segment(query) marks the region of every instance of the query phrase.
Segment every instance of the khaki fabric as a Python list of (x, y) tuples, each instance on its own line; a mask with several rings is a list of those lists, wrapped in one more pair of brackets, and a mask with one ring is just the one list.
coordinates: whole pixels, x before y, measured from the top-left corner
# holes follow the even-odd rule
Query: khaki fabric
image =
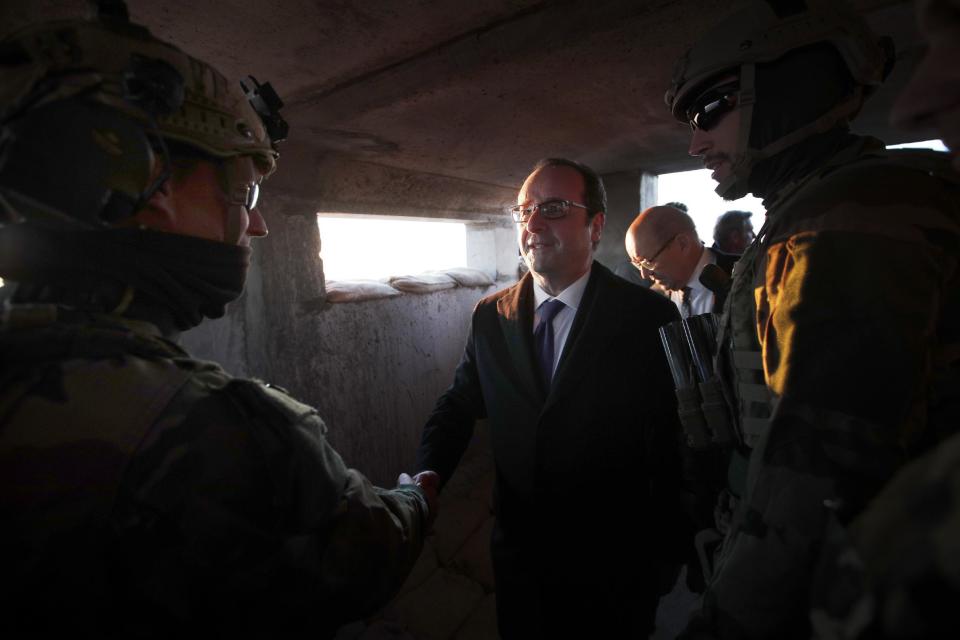
[(329, 636), (340, 624), (372, 613), (397, 591), (421, 550), (428, 505), (419, 490), (409, 486), (390, 491), (374, 487), (358, 472), (349, 468), (325, 439), (326, 427), (314, 409), (259, 381), (235, 379), (214, 364), (195, 360), (148, 325), (106, 317), (55, 317), (54, 321), (8, 321), (0, 332), (0, 545), (3, 565), (0, 624), (5, 632), (85, 630), (109, 637), (152, 637), (199, 632)]
[(812, 573), (831, 521), (843, 526), (859, 515), (900, 467), (955, 432), (960, 424), (960, 381), (956, 345), (960, 337), (960, 188), (947, 174), (946, 160), (926, 154), (892, 154), (868, 139), (842, 152), (820, 171), (781, 193), (770, 208), (753, 275), (754, 319), (766, 383), (776, 399), (770, 423), (752, 451), (744, 498), (740, 503), (715, 576), (705, 596), (705, 607), (688, 631), (691, 638), (702, 630), (723, 637), (809, 637)]

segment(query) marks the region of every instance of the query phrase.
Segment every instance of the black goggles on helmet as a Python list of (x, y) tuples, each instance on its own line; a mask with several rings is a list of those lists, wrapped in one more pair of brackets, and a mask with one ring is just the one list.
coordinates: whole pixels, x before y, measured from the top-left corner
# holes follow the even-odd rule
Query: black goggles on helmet
[(738, 87), (735, 83), (710, 89), (699, 96), (686, 111), (686, 118), (692, 130), (699, 130), (708, 131), (718, 124), (722, 118), (736, 107)]

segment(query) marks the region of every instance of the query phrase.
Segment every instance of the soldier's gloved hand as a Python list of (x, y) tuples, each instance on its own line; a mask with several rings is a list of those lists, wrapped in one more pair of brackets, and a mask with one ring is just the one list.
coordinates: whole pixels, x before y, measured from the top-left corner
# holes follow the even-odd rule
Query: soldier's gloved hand
[(419, 473), (412, 477), (405, 473), (400, 474), (398, 480), (398, 484), (414, 484), (422, 489), (427, 500), (429, 510), (428, 525), (432, 525), (436, 517), (438, 506), (439, 476), (436, 472), (427, 470)]

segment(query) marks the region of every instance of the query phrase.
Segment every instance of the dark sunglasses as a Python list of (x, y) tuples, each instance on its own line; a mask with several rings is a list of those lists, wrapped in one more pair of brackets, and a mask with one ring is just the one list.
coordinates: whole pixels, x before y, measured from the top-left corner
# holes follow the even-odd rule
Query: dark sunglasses
[(709, 90), (696, 99), (686, 113), (687, 120), (692, 130), (708, 131), (718, 124), (722, 118), (736, 107), (738, 86), (734, 85), (727, 85)]

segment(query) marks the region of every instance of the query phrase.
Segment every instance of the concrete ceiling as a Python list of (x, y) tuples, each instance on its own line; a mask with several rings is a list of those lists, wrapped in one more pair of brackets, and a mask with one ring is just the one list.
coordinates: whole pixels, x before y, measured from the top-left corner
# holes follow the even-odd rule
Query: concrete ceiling
[[(194, 0), (134, 0), (129, 2), (131, 18), (237, 79), (249, 73), (272, 83), (287, 103), (284, 112), (292, 127), (289, 148), (316, 154), (340, 154), (365, 163), (515, 189), (536, 158), (559, 155), (577, 158), (606, 173), (639, 169), (656, 173), (698, 167), (686, 154), (687, 128), (670, 120), (661, 100), (676, 57), (706, 28), (729, 11), (730, 0), (597, 0), (581, 1), (489, 0), (282, 0), (198, 2)], [(918, 48), (911, 3), (901, 0), (860, 0), (852, 4), (865, 13), (878, 32), (893, 36), (898, 47), (899, 68), (861, 116), (857, 129), (901, 142), (906, 137), (885, 124), (889, 105), (916, 59)], [(85, 15), (88, 3), (6, 0), (0, 12), (3, 32), (35, 20)]]

